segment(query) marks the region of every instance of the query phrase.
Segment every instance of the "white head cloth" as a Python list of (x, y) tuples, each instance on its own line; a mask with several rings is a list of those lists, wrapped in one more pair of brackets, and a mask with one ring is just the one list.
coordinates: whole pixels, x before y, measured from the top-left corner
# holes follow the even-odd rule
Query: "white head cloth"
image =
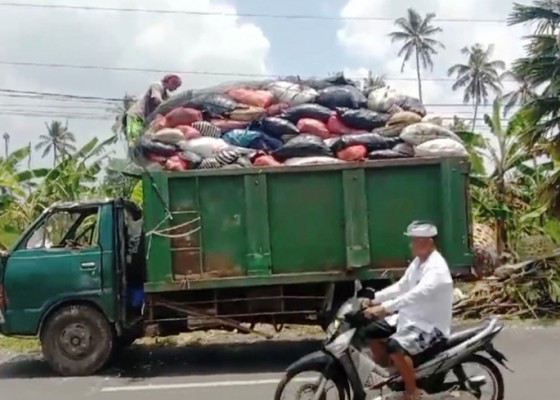
[(432, 238), (438, 235), (437, 227), (429, 222), (415, 221), (408, 226), (406, 231), (404, 234), (409, 237), (428, 238)]

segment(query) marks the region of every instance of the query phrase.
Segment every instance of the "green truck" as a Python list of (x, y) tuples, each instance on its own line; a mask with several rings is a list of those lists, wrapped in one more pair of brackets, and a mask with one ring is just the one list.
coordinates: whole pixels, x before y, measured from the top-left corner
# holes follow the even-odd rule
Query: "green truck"
[(128, 200), (112, 199), (57, 204), (46, 210), (20, 237), (9, 252), (3, 254), (0, 270), (0, 334), (39, 337), (46, 360), (61, 375), (89, 375), (103, 368), (119, 350), (143, 335), (170, 335), (194, 330), (222, 328), (248, 332), (258, 323), (273, 324), (278, 331), (286, 323), (325, 325), (336, 306), (350, 296), (355, 278), (373, 286), (382, 286), (402, 272), (410, 260), (408, 244), (402, 233), (411, 220), (433, 220), (441, 231), (438, 241), (455, 275), (468, 274), (473, 263), (468, 188), (469, 163), (465, 160), (425, 158), (323, 166), (177, 172), (143, 172), (143, 209)]

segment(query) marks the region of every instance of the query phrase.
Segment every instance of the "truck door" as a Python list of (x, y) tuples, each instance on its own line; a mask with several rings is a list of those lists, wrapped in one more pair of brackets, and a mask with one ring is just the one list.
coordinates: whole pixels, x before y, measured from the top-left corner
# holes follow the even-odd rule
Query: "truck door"
[(96, 298), (102, 294), (102, 250), (99, 243), (99, 223), (100, 209), (98, 205), (65, 210), (59, 209), (44, 216), (22, 240), (6, 261), (4, 287), (7, 306), (6, 310), (7, 332), (15, 334), (35, 334), (42, 315), (52, 305), (69, 298)]

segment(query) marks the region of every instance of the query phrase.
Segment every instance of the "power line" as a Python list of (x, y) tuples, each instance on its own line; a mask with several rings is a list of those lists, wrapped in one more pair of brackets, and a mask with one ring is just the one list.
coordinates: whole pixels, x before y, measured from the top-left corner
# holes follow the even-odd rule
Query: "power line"
[[(170, 71), (175, 71), (176, 73), (188, 75), (211, 76), (258, 78), (269, 78), (274, 79), (281, 76), (272, 74), (250, 73), (217, 71), (181, 70), (170, 68), (163, 69), (155, 68), (125, 67), (75, 64), (27, 62), (0, 60), (0, 65), (20, 66), (46, 68), (60, 68), (90, 70), (100, 70), (124, 72), (161, 73), (166, 74)], [(435, 78), (425, 77), (421, 81), (444, 82), (455, 82), (457, 79), (444, 77), (433, 77)], [(417, 78), (411, 77), (381, 77), (386, 81), (407, 81), (412, 82), (417, 81)], [(355, 80), (366, 79), (365, 77), (348, 77)], [(503, 82), (513, 82), (513, 79), (504, 79)], [(290, 75), (283, 75), (285, 76), (298, 77), (297, 73)], [(305, 79), (312, 78), (312, 76), (304, 76), (300, 79)]]
[[(114, 97), (103, 97), (95, 96), (60, 93), (33, 91), (0, 88), (0, 96), (6, 95), (24, 95), (35, 96), (29, 99), (46, 100), (54, 101), (65, 100), (76, 100), (80, 102), (84, 100), (99, 101), (105, 101), (113, 103), (115, 102), (122, 103), (124, 96), (122, 98)], [(424, 103), (424, 106), (428, 108), (433, 107), (464, 107), (473, 108), (473, 104), (457, 103)], [(490, 104), (480, 104), (478, 108), (490, 107), (493, 105), (489, 103)]]
[(35, 91), (31, 91), (12, 89), (6, 89), (0, 88), (0, 96), (30, 96), (30, 98), (35, 98), (42, 99), (47, 97), (51, 100), (60, 100), (60, 99), (85, 101), (92, 100), (98, 101), (117, 102), (121, 102), (124, 100), (121, 98), (115, 98), (92, 96), (77, 95), (60, 93), (44, 92)]
[(71, 119), (90, 120), (109, 121), (113, 121), (116, 119), (113, 117), (105, 117), (92, 115), (90, 116), (86, 115), (72, 114), (63, 114), (43, 113), (25, 112), (27, 113), (10, 112), (6, 112), (0, 111), (0, 116), (20, 117), (31, 118), (36, 118), (59, 119)]
[[(17, 106), (24, 107), (22, 108), (0, 108), (0, 115), (18, 115), (22, 116), (35, 115), (39, 116), (52, 117), (56, 115), (64, 117), (88, 117), (106, 120), (114, 120), (114, 119), (118, 113), (111, 113), (111, 110), (100, 107), (95, 107), (96, 110), (105, 111), (104, 113), (80, 112), (78, 111), (68, 110), (68, 108), (61, 108), (56, 105), (49, 105), (45, 107), (55, 108), (54, 110), (36, 109), (41, 107), (41, 105), (34, 105), (30, 107), (27, 105), (22, 104)], [(438, 116), (443, 120), (448, 121), (452, 121), (458, 116), (454, 114), (461, 114), (461, 112), (447, 114)], [(468, 116), (458, 118), (469, 122), (473, 120), (473, 113), (469, 113)], [(484, 122), (484, 116), (480, 116), (476, 118), (476, 122)], [(509, 118), (503, 118), (501, 121), (506, 122), (510, 120)], [(5, 107), (5, 105), (0, 105), (0, 107)]]
[[(105, 110), (110, 110), (113, 108), (107, 104), (106, 106), (100, 105), (68, 105), (62, 104), (64, 105), (58, 104), (35, 104), (13, 103), (14, 104), (6, 103), (0, 103), (0, 107), (7, 108), (22, 108), (20, 107), (26, 108), (30, 107), (35, 108), (45, 108), (68, 109), (82, 109)], [(50, 99), (44, 99), (47, 100), (52, 100)]]
[[(62, 4), (15, 3), (11, 2), (1, 2), (0, 6), (5, 7), (28, 8), (53, 9), (60, 10), (81, 10), (92, 11), (115, 12), (144, 13), (179, 15), (204, 16), (223, 17), (237, 17), (260, 18), (295, 20), (336, 20), (371, 21), (394, 21), (399, 17), (380, 17), (346, 16), (348, 17), (336, 16), (306, 15), (290, 14), (283, 15), (260, 13), (238, 13), (199, 11), (161, 9), (126, 8), (91, 6), (82, 6)], [(460, 23), (506, 23), (507, 19), (483, 19), (461, 18), (435, 18), (437, 22)]]

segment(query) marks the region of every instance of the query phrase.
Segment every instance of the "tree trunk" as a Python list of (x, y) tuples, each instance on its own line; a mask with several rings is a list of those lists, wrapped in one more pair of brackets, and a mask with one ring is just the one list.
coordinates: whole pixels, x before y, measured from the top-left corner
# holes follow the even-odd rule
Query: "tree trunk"
[(57, 155), (57, 150), (56, 146), (53, 146), (53, 167), (57, 167), (56, 166), (58, 156)]
[[(501, 214), (497, 216), (496, 223), (497, 245), (498, 258), (502, 255), (506, 249), (508, 240), (507, 233), (504, 216)], [(498, 194), (497, 199), (500, 205), (501, 210), (503, 210), (505, 202), (505, 187), (504, 174), (500, 169), (500, 175), (497, 179), (497, 186)]]
[(472, 128), (473, 133), (475, 131), (475, 127), (478, 115), (479, 103), (479, 101), (477, 100), (475, 100), (474, 105), (474, 114)]
[(32, 151), (32, 144), (30, 141), (29, 145), (29, 149), (28, 164), (28, 169), (31, 170)]
[(423, 103), (422, 88), (421, 80), (420, 65), (418, 49), (416, 47), (416, 66), (418, 83), (419, 99), (421, 103)]

